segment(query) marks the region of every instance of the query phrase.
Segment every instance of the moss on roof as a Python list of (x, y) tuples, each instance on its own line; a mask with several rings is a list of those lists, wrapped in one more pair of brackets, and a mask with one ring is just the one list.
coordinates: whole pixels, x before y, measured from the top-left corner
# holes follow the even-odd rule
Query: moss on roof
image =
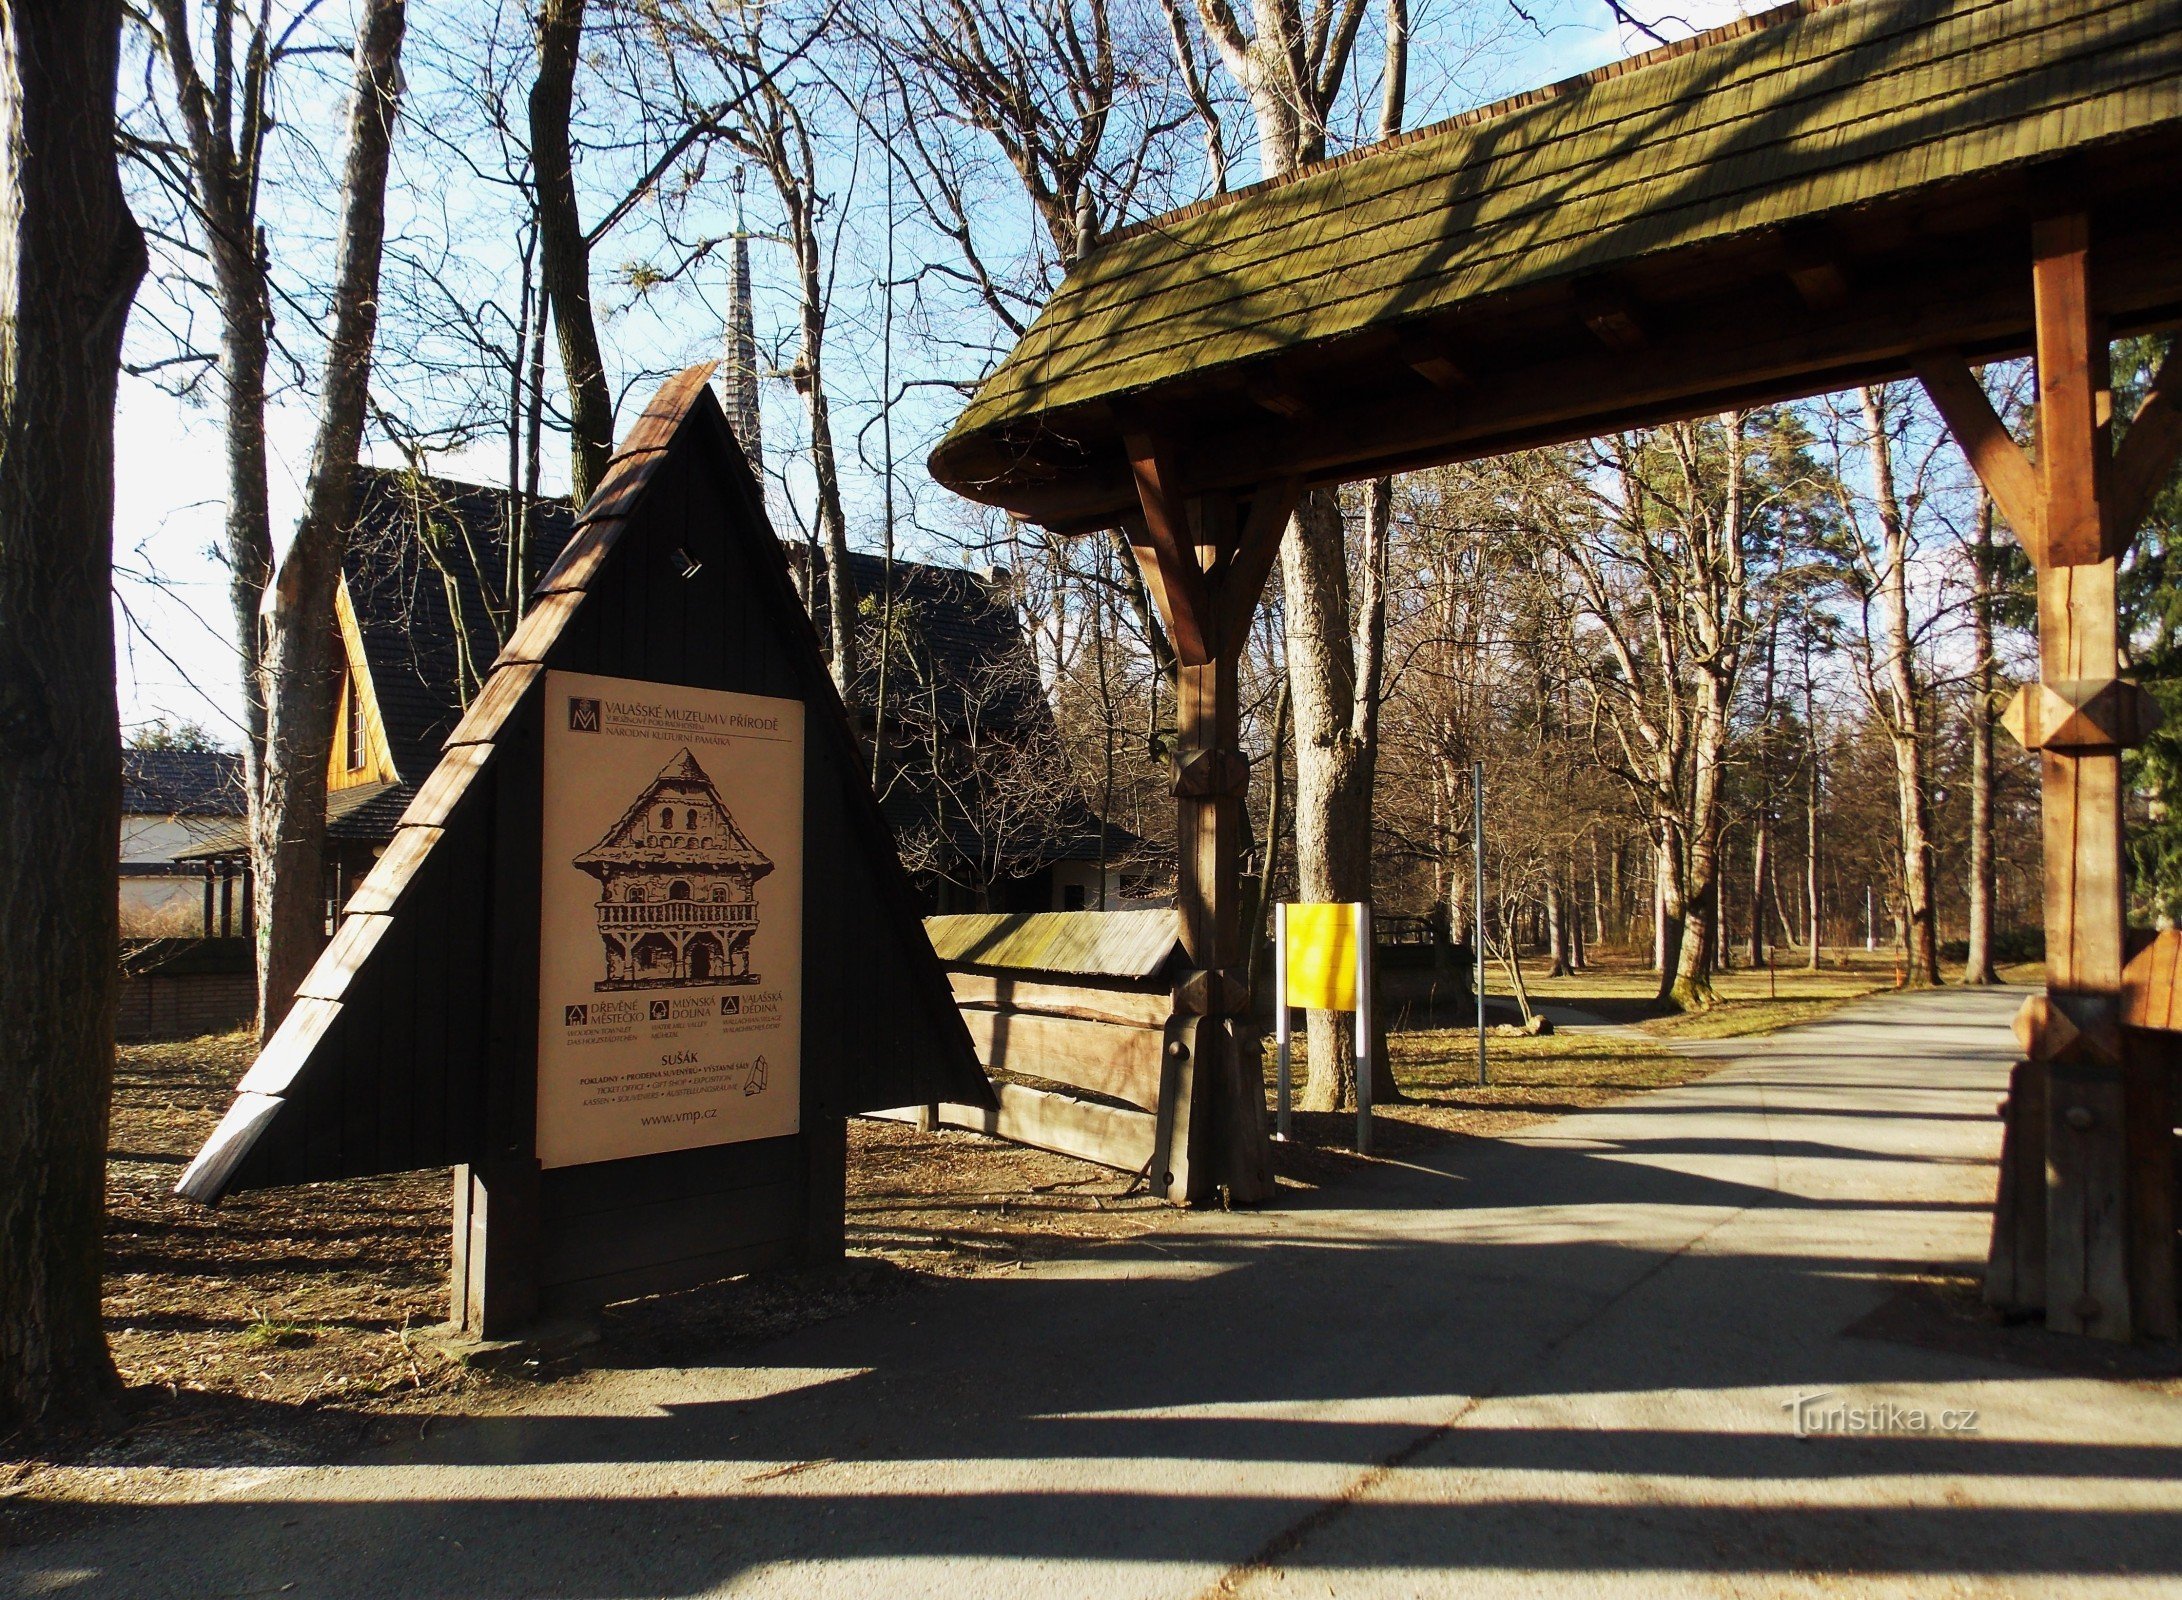
[(1448, 309), (1466, 301), (1594, 272), (1659, 252), (1771, 229), (2182, 120), (2182, 0), (1806, 0), (1134, 228), (1078, 266), (958, 420), (933, 460), (944, 481), (949, 445), (1062, 408)]

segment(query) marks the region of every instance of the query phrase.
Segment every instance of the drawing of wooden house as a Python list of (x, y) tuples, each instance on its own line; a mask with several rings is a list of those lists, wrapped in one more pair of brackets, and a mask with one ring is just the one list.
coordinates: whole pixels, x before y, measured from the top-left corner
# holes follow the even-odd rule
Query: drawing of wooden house
[(749, 969), (749, 945), (758, 925), (755, 882), (773, 870), (773, 864), (739, 829), (708, 774), (686, 747), (640, 794), (600, 842), (571, 863), (599, 880), (598, 927), (605, 949), (606, 977), (599, 990), (760, 981)]

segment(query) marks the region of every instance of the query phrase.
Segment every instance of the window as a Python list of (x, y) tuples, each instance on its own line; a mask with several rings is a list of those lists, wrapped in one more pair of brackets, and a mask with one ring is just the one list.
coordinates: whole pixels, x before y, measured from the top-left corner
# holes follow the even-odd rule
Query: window
[(671, 831), (673, 824), (673, 812), (671, 807), (663, 806), (660, 813), (658, 827), (660, 831)]
[(367, 752), (359, 680), (352, 669), (346, 674), (344, 714), (346, 738), (346, 768), (351, 772), (362, 770), (367, 765)]
[(669, 901), (689, 901), (692, 897), (691, 886), (687, 881), (676, 880), (669, 887)]
[(1071, 883), (1063, 885), (1063, 909), (1067, 911), (1083, 911), (1086, 907), (1086, 887), (1079, 883)]
[(686, 831), (694, 833), (697, 828), (697, 812), (693, 809), (687, 809), (686, 814)]

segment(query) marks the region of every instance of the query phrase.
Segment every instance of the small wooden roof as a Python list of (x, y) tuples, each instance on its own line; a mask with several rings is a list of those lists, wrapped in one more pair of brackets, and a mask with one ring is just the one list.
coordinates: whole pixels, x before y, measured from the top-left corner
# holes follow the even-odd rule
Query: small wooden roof
[(1125, 912), (1070, 912), (944, 915), (924, 919), (927, 932), (941, 961), (949, 965), (1120, 979), (1148, 979), (1158, 975), (1180, 946), (1177, 922), (1171, 909)]
[[(953, 489), (1059, 527), (1091, 527), (1133, 507), (1119, 434), (1124, 423), (1168, 434), (1185, 492), (1247, 488), (1276, 466), (1328, 483), (1755, 399), (1786, 398), (1899, 370), (1920, 344), (1999, 353), (2028, 339), (2026, 208), (2057, 201), (2113, 209), (2117, 226), (2094, 235), (2116, 318), (2173, 315), (2173, 271), (2129, 282), (2133, 264), (2164, 248), (2132, 237), (2131, 204), (2175, 211), (2175, 153), (2182, 150), (2182, 0), (1805, 0), (1132, 228), (1078, 266), (932, 455), (933, 473)], [(2027, 176), (2065, 157), (2078, 165), (2031, 186)]]

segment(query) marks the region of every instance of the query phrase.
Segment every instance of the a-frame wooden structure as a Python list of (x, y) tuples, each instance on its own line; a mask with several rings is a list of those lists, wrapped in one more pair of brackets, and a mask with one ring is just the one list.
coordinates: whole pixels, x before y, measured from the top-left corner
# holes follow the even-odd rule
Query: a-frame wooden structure
[[(709, 364), (669, 379), (633, 426), (525, 615), (285, 1019), (239, 1087), (234, 1105), (181, 1180), (178, 1191), (209, 1203), (234, 1190), (456, 1165), (454, 1322), (496, 1336), (547, 1312), (694, 1283), (784, 1261), (829, 1258), (842, 1250), (846, 1115), (919, 1102), (994, 1104), (871, 791), (858, 748), (747, 467), (708, 385)], [(801, 1131), (791, 1136), (542, 1170), (536, 1156), (543, 697), (548, 668), (798, 700), (805, 706)]]
[[(1806, 0), (1143, 225), (1082, 261), (932, 456), (941, 482), (1064, 532), (1125, 526), (1184, 663), (1177, 771), (1181, 933), (1208, 1007), (1232, 1015), (1240, 992), (1234, 897), (1244, 762), (1236, 743), (1234, 666), (1249, 618), (1299, 490), (1890, 379), (1921, 375), (2040, 570), (2041, 678), (2013, 720), (2044, 757), (2049, 991), (2022, 1022), (2027, 1052), (2007, 1159), (2013, 1210), (2038, 1224), (1995, 1236), (1995, 1293), (2043, 1308), (2051, 1327), (2118, 1337), (2175, 1330), (2172, 1108), (2163, 1065), (2124, 1035), (2120, 751), (2140, 729), (2142, 700), (2117, 674), (2115, 563), (2182, 443), (2173, 360), (2115, 450), (2104, 357), (2109, 336), (2182, 324), (2182, 0)], [(1240, 1196), (1262, 1192), (1263, 1109), (1254, 1061), (1222, 1064), (1226, 1178)], [(2034, 353), (2041, 382), (2035, 462), (2006, 435), (1970, 374), (1972, 363)]]

